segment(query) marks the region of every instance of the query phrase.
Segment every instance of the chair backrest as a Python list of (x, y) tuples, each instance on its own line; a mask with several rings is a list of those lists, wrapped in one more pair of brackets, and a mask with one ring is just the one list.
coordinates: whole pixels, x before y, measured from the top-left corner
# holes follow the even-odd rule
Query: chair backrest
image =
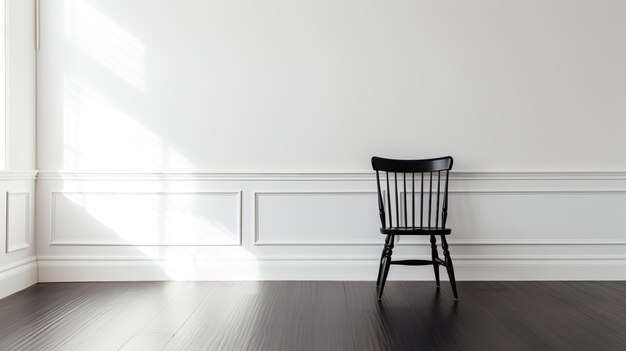
[(415, 160), (401, 160), (372, 157), (372, 165), (376, 174), (380, 220), (383, 228), (399, 227), (410, 228), (427, 228), (444, 229), (446, 224), (448, 204), (448, 187), (449, 173), (453, 164), (453, 157), (448, 156), (438, 158)]

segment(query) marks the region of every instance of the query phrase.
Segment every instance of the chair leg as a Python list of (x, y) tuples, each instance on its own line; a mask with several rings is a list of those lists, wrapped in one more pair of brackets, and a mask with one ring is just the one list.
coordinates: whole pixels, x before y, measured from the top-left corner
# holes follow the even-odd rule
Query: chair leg
[(376, 283), (376, 285), (377, 289), (380, 284), (380, 282), (384, 268), (384, 262), (385, 252), (391, 235), (387, 235), (385, 242), (384, 247), (382, 251), (379, 265), (379, 269), (377, 278)]
[(438, 252), (436, 243), (436, 239), (434, 235), (431, 235), (430, 241), (431, 245), (431, 249), (432, 257), (434, 272), (436, 280), (436, 285), (439, 289), (440, 285), (439, 264), (437, 260), (438, 258)]
[(385, 246), (383, 257), (383, 262), (381, 266), (382, 270), (382, 275), (380, 278), (380, 282), (377, 290), (378, 300), (381, 300), (388, 274), (391, 263), (391, 258), (394, 245), (394, 236), (390, 234), (388, 242)]
[(444, 254), (445, 262), (445, 264), (450, 281), (453, 293), (455, 300), (458, 300), (458, 296), (455, 277), (452, 260), (451, 260), (447, 242), (444, 235), (443, 237), (442, 235), (442, 246)]
[(377, 296), (378, 300), (381, 300), (386, 281), (390, 266), (390, 259), (386, 255), (383, 259), (382, 270), (381, 279), (379, 284), (377, 287)]

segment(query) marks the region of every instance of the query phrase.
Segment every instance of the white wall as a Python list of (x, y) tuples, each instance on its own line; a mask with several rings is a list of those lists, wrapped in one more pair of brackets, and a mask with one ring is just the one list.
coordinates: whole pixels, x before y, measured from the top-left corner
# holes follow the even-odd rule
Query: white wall
[(6, 88), (7, 95), (6, 100), (7, 169), (14, 170), (35, 170), (36, 156), (36, 129), (35, 125), (36, 101), (36, 70), (35, 35), (35, 1), (5, 0), (7, 4), (6, 39), (6, 77), (7, 81)]
[[(618, 216), (626, 207), (624, 142), (626, 127), (626, 78), (625, 3), (614, 1), (342, 1), (59, 0), (42, 2), (42, 44), (38, 59), (38, 199), (37, 241), (42, 280), (186, 278), (308, 278), (373, 279), (382, 238), (376, 234), (376, 212), (369, 158), (374, 154), (401, 158), (453, 154), (457, 173), (453, 201), (456, 214), (453, 254), (459, 256), (460, 279), (624, 279), (626, 224)], [(427, 254), (422, 244), (405, 245), (399, 252)], [(350, 209), (335, 218), (327, 210), (338, 204)], [(328, 232), (321, 223), (337, 229), (345, 221), (356, 226)], [(423, 277), (399, 269), (396, 278)]]
[(6, 141), (6, 169), (0, 171), (0, 251), (0, 298), (38, 282), (37, 265), (35, 253), (35, 164), (36, 160), (35, 119), (36, 103), (35, 92), (36, 75), (35, 32), (35, 1), (6, 0), (6, 6), (6, 93)]
[(43, 2), (43, 43), (39, 61), (40, 107), (39, 166), (43, 170), (147, 171), (344, 172), (369, 170), (369, 158), (374, 154), (408, 157), (453, 154), (458, 170), (534, 171), (625, 170), (623, 134), (626, 130), (626, 102), (622, 93), (626, 88), (625, 3), (617, 1), (491, 1), (314, 1), (88, 0), (61, 0)]

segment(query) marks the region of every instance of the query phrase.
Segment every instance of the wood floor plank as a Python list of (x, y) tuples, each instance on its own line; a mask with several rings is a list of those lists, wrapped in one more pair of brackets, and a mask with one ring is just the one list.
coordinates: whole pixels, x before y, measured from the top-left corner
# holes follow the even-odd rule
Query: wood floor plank
[[(153, 291), (137, 300), (114, 316), (95, 333), (84, 342), (77, 346), (77, 350), (88, 350), (92, 351), (105, 350), (118, 350), (131, 339), (169, 304), (176, 300), (179, 294), (182, 294), (188, 282), (154, 282)], [(111, 335), (115, 336), (113, 339)]]
[(344, 351), (355, 350), (352, 338), (352, 330), (351, 323), (346, 296), (345, 287), (342, 282), (330, 282), (326, 281), (318, 283), (314, 303), (315, 308), (313, 314), (314, 327), (315, 333), (313, 343), (313, 350)]
[[(80, 289), (80, 293), (72, 298), (63, 300), (52, 309), (43, 314), (35, 314), (36, 318), (24, 325), (22, 329), (10, 335), (1, 342), (0, 349), (21, 350), (34, 350), (45, 349), (50, 350), (65, 349), (65, 344), (79, 338), (83, 331), (94, 323), (110, 306), (119, 304), (118, 297), (125, 292), (128, 287), (134, 285), (112, 283), (103, 285), (88, 285), (85, 289)], [(145, 287), (145, 283), (137, 286)]]
[[(616, 332), (616, 330), (604, 323), (605, 318), (599, 314), (591, 311), (588, 304), (580, 300), (577, 290), (569, 289), (565, 282), (534, 282), (523, 284), (515, 281), (517, 290), (533, 297), (527, 300), (523, 318), (540, 330), (544, 339), (559, 348), (566, 348), (576, 350), (614, 350), (626, 345), (626, 338), (623, 332)], [(589, 304), (593, 304), (594, 300), (586, 300)]]
[(67, 303), (78, 297), (90, 283), (49, 283), (47, 284), (37, 284), (4, 299), (0, 305), (0, 340), (0, 345), (5, 344), (10, 335), (25, 327), (34, 323), (43, 316), (54, 313)]
[(173, 335), (172, 333), (168, 332), (144, 332), (136, 335), (130, 340), (120, 348), (120, 351), (143, 351), (158, 350), (162, 350), (167, 343), (169, 342)]
[(213, 285), (209, 283), (197, 282), (188, 282), (184, 290), (177, 297), (172, 299), (171, 303), (166, 303), (161, 311), (144, 327), (123, 346), (121, 350), (159, 350), (163, 349), (173, 336), (183, 325), (200, 304), (204, 301), (208, 291)]
[(625, 282), (566, 282), (567, 287), (575, 291), (578, 298), (572, 303), (579, 305), (586, 306), (590, 311), (587, 312), (589, 317), (604, 325), (608, 328), (612, 328), (619, 332), (626, 327), (626, 301), (624, 291), (613, 287), (616, 283), (621, 285)]
[(278, 332), (277, 320), (280, 319), (281, 304), (282, 304), (280, 291), (283, 285), (282, 283), (275, 284), (272, 282), (258, 282), (240, 288), (241, 297), (240, 298), (240, 303), (243, 308), (236, 312), (234, 321), (230, 327), (232, 331), (224, 340), (224, 346), (230, 347), (234, 349), (251, 350), (266, 350), (272, 347), (278, 348), (280, 340), (280, 332)]
[(455, 324), (458, 332), (463, 334), (463, 345), (471, 343), (474, 350), (487, 349), (500, 349), (504, 347), (511, 350), (553, 350), (552, 346), (544, 341), (533, 325), (530, 325), (520, 317), (524, 314), (524, 305), (517, 302), (509, 301), (506, 297), (515, 294), (514, 288), (508, 282), (501, 284), (497, 282), (461, 282), (464, 299), (459, 302), (459, 307), (456, 312)]
[(223, 349), (223, 343), (227, 340), (230, 333), (230, 324), (231, 318), (243, 318), (239, 315), (247, 313), (242, 302), (242, 297), (241, 290), (244, 283), (240, 282), (215, 282), (213, 288), (208, 292), (206, 297), (167, 344), (163, 350), (216, 350)]
[(245, 294), (240, 303), (248, 311), (238, 310), (235, 318), (230, 319), (229, 327), (232, 332), (222, 340), (221, 346), (225, 349), (280, 350), (296, 349), (305, 351), (312, 349), (313, 341), (313, 320), (310, 316), (314, 309), (314, 298), (317, 286), (317, 282), (262, 282), (254, 291), (248, 290), (251, 294)]
[[(310, 316), (315, 309), (316, 282), (248, 282), (239, 284), (224, 283), (219, 292), (206, 301), (204, 305), (199, 307), (181, 330), (171, 340), (166, 349), (176, 350), (180, 349), (225, 350), (243, 350), (247, 349), (262, 350), (312, 350), (314, 335), (314, 323)], [(221, 303), (226, 299), (228, 303)]]
[(387, 331), (381, 318), (376, 293), (375, 285), (370, 282), (345, 282), (346, 297), (352, 326), (352, 335), (354, 346), (356, 350), (391, 350), (391, 343)]
[[(427, 318), (428, 311), (426, 306), (433, 306), (432, 302), (422, 298), (415, 303), (409, 299), (414, 298), (414, 295), (406, 295), (403, 291), (402, 282), (391, 281), (386, 284), (384, 296), (382, 300), (378, 303), (378, 308), (379, 314), (387, 332), (393, 350), (408, 350), (412, 349), (429, 350), (439, 349), (437, 343), (437, 334), (432, 334), (440, 331), (436, 328), (430, 328), (439, 322)], [(433, 297), (435, 291), (434, 287), (428, 290)], [(419, 291), (423, 291), (420, 284)]]
[(116, 323), (119, 319), (120, 315), (136, 302), (152, 295), (160, 288), (161, 284), (155, 282), (147, 284), (136, 282), (130, 283), (117, 282), (113, 283), (94, 283), (98, 289), (102, 289), (109, 285), (116, 286), (117, 296), (104, 296), (91, 302), (94, 306), (99, 306), (99, 310), (90, 318), (88, 323), (84, 321), (80, 328), (75, 328), (73, 337), (67, 339), (59, 348), (61, 350), (82, 350), (81, 345), (82, 345), (93, 338), (97, 338), (107, 324)]
[[(407, 301), (403, 306), (409, 313), (413, 313), (418, 319), (420, 323), (420, 334), (418, 340), (429, 340), (433, 345), (428, 345), (428, 349), (447, 350), (484, 350), (497, 349), (518, 350), (515, 346), (515, 336), (510, 334), (497, 323), (494, 318), (480, 309), (473, 291), (465, 288), (463, 282), (458, 283), (460, 301), (454, 301), (451, 290), (442, 281), (442, 287), (438, 290), (433, 282), (400, 282), (401, 291), (405, 296)], [(409, 349), (405, 343), (402, 349)]]
[(276, 330), (276, 334), (281, 335), (277, 343), (268, 345), (267, 350), (313, 350), (314, 340), (314, 321), (312, 317), (316, 308), (315, 301), (317, 282), (280, 282), (278, 293), (278, 304), (272, 319), (274, 330)]

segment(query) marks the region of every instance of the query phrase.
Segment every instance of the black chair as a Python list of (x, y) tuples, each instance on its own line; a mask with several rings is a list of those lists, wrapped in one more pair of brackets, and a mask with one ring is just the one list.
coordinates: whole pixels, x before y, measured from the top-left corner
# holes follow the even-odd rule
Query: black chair
[[(416, 160), (400, 160), (372, 157), (372, 165), (376, 173), (379, 210), (381, 225), (380, 232), (386, 235), (385, 244), (381, 257), (377, 282), (377, 289), (378, 299), (381, 299), (389, 270), (391, 264), (408, 265), (433, 265), (437, 287), (440, 286), (439, 265), (446, 267), (455, 300), (458, 300), (454, 271), (446, 237), (452, 232), (446, 225), (448, 205), (448, 188), (449, 172), (453, 164), (453, 158), (448, 156), (439, 158)], [(395, 239), (399, 235), (426, 235), (430, 237), (432, 260), (391, 260)], [(441, 237), (444, 260), (439, 258), (436, 240), (436, 235)]]

